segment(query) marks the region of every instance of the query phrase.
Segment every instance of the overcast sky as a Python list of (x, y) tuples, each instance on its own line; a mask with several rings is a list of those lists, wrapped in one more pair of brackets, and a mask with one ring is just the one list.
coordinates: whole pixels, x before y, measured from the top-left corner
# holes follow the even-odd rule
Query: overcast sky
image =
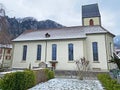
[(40, 20), (44, 20), (49, 19), (66, 26), (81, 26), (81, 6), (84, 5), (96, 3), (98, 3), (102, 21), (102, 26), (111, 32), (116, 35), (120, 35), (120, 4), (120, 0), (0, 0), (0, 4), (1, 2), (4, 6), (6, 11), (6, 15), (8, 15), (10, 17), (22, 18), (25, 17), (33, 17), (40, 21)]

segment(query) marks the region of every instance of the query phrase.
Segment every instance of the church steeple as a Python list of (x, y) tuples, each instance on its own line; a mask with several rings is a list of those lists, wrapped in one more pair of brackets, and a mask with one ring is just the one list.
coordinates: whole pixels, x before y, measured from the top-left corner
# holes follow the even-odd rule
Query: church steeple
[(97, 25), (101, 25), (101, 16), (99, 11), (98, 4), (91, 4), (89, 5), (83, 5), (82, 8), (82, 25), (84, 26), (88, 26), (91, 25), (89, 26)]

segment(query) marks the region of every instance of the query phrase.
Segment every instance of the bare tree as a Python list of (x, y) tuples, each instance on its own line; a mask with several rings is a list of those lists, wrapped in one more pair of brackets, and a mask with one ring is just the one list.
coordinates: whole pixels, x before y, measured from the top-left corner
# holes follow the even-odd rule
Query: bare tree
[(5, 9), (4, 11), (3, 6), (4, 5), (0, 4), (0, 48), (4, 49), (3, 50), (3, 54), (2, 58), (3, 56), (2, 61), (1, 68), (3, 68), (3, 66), (5, 55), (5, 50), (7, 46), (8, 48), (11, 43), (11, 37), (8, 32), (8, 25), (9, 27), (7, 20), (5, 16)]
[(80, 60), (75, 60), (76, 65), (78, 70), (78, 75), (80, 80), (83, 80), (84, 71), (85, 73), (88, 69), (89, 61), (87, 60), (83, 57), (84, 58), (78, 59)]
[(4, 44), (10, 44), (11, 42), (11, 37), (8, 32), (8, 29), (9, 25), (7, 20), (5, 16), (5, 11), (2, 4), (0, 4), (0, 44), (6, 45)]
[(109, 60), (109, 63), (113, 63), (117, 65), (117, 66), (120, 71), (120, 59), (115, 52), (114, 54), (113, 52), (113, 56), (111, 56), (111, 60)]

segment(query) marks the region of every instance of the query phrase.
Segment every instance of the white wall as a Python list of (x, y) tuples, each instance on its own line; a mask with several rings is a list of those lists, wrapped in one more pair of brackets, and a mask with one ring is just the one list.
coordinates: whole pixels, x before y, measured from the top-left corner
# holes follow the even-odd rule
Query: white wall
[[(46, 42), (44, 41), (37, 41), (33, 42), (21, 42), (23, 43), (18, 42), (14, 43), (14, 48), (13, 63), (12, 67), (15, 68), (28, 68), (30, 63), (31, 63), (32, 67), (37, 67), (40, 62), (43, 61), (45, 62), (45, 52)], [(76, 66), (74, 62), (75, 61), (68, 61), (68, 45), (69, 43), (73, 43), (74, 45), (74, 60), (81, 58), (85, 55), (82, 54), (84, 54), (83, 45), (83, 40), (78, 39), (80, 40), (75, 39), (77, 40), (61, 40), (47, 41), (47, 55), (46, 59), (48, 64), (50, 60), (51, 62), (52, 60), (52, 44), (57, 44), (57, 58), (58, 64), (57, 62), (56, 69), (59, 70), (75, 70)], [(42, 52), (41, 59), (42, 57), (41, 61), (37, 61), (36, 59), (37, 51), (37, 46), (38, 44), (42, 45)], [(23, 49), (23, 45), (27, 45), (28, 46), (27, 49), (27, 57), (26, 61), (23, 61), (22, 59)]]
[(85, 26), (89, 26), (89, 23), (90, 19), (93, 19), (94, 23), (94, 25), (100, 25), (101, 24), (100, 17), (92, 17), (90, 18), (83, 18), (83, 25)]
[[(87, 35), (88, 38), (86, 40), (87, 56), (89, 56), (87, 58), (90, 62), (90, 67), (91, 69), (95, 69), (98, 70), (96, 69), (106, 70), (108, 68), (107, 63), (107, 59), (106, 55), (107, 57), (106, 52), (105, 37), (105, 35), (103, 34), (93, 34), (95, 35), (90, 34), (92, 35)], [(93, 55), (92, 46), (92, 42), (98, 42), (98, 62), (93, 61)]]
[[(74, 60), (76, 60), (84, 57), (88, 60), (90, 61), (90, 69), (96, 69), (106, 70), (108, 69), (108, 65), (107, 62), (109, 53), (108, 53), (110, 49), (105, 45), (108, 45), (110, 41), (111, 43), (112, 41), (112, 39), (110, 35), (109, 40), (107, 39), (109, 42), (105, 42), (106, 40), (106, 35), (104, 34), (90, 34), (92, 35), (87, 35), (87, 38), (85, 39), (80, 39), (62, 40), (51, 40), (47, 41), (47, 54), (46, 61), (49, 65), (50, 64), (49, 61), (52, 61), (52, 44), (57, 44), (57, 59), (58, 63), (56, 65), (56, 69), (59, 70), (74, 70), (76, 69), (76, 65), (75, 65), (74, 61), (69, 61), (68, 58), (68, 45), (69, 43), (73, 43), (74, 45)], [(33, 41), (29, 42), (14, 42), (14, 48), (13, 63), (12, 67), (15, 68), (28, 68), (30, 63), (32, 67), (37, 67), (40, 62), (45, 62), (45, 53), (46, 41), (36, 41), (32, 42)], [(94, 62), (93, 59), (92, 42), (98, 42), (98, 52), (99, 62)], [(37, 55), (37, 46), (38, 44), (42, 45), (42, 50), (41, 61), (37, 61), (36, 59)], [(28, 46), (27, 51), (27, 57), (26, 61), (23, 61), (22, 59), (23, 49), (23, 45), (27, 45)]]
[(55, 41), (53, 42), (49, 41), (48, 44), (48, 52), (47, 57), (48, 55), (47, 60), (47, 61), (51, 61), (51, 57), (52, 59), (51, 54), (52, 56), (51, 50), (52, 44), (57, 44), (57, 58), (58, 64), (56, 65), (56, 69), (59, 70), (75, 70), (76, 66), (74, 62), (75, 61), (69, 61), (68, 58), (68, 45), (69, 43), (73, 43), (74, 45), (74, 60), (81, 58), (84, 56), (83, 53), (84, 52), (83, 47), (83, 40), (58, 40), (60, 41)]
[[(42, 54), (41, 61), (44, 61), (45, 49), (44, 51), (45, 47), (45, 43), (43, 42), (38, 43), (40, 42), (16, 42), (15, 44), (14, 42), (14, 47), (13, 62), (12, 67), (15, 68), (28, 68), (30, 63), (31, 63), (32, 66), (36, 66), (37, 68), (39, 62), (40, 64), (40, 61), (38, 61), (36, 60), (37, 56), (37, 45), (40, 45), (38, 44), (42, 45)], [(23, 46), (26, 45), (27, 45), (27, 56), (26, 61), (24, 61), (22, 60), (23, 52)]]
[[(109, 62), (110, 59), (111, 61), (111, 56), (113, 56), (114, 49), (113, 51), (114, 47), (113, 38), (114, 37), (110, 35), (112, 34), (106, 34), (106, 41), (107, 55), (107, 61)], [(108, 63), (108, 69), (112, 69), (117, 67), (116, 64), (110, 63)], [(111, 46), (110, 44), (111, 42)]]

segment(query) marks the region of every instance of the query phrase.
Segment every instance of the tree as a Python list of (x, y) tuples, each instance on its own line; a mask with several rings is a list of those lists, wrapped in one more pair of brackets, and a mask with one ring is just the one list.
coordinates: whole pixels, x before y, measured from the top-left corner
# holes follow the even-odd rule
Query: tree
[(112, 57), (111, 55), (111, 60), (109, 60), (109, 63), (113, 63), (117, 64), (117, 66), (120, 70), (120, 59), (114, 52)]
[(83, 79), (84, 72), (88, 70), (89, 61), (87, 60), (83, 57), (84, 58), (82, 58), (79, 60), (75, 60), (76, 65), (78, 70), (78, 75), (80, 80), (84, 80)]
[(2, 59), (1, 68), (3, 68), (3, 66), (5, 55), (5, 49), (10, 46), (11, 42), (11, 37), (8, 32), (8, 25), (9, 27), (7, 20), (5, 16), (5, 9), (4, 11), (3, 6), (4, 5), (0, 4), (0, 48), (3, 49), (3, 53), (2, 56), (3, 58)]

